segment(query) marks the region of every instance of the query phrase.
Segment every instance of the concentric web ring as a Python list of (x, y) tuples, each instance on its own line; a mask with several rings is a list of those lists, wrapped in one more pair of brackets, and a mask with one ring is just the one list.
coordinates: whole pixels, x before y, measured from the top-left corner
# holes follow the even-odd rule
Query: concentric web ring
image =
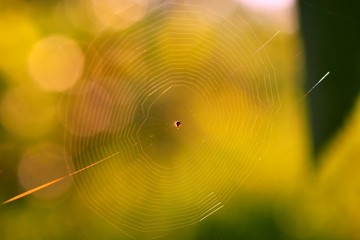
[[(115, 226), (132, 236), (134, 232), (158, 234), (197, 223), (222, 208), (250, 173), (268, 146), (273, 117), (280, 106), (274, 70), (263, 46), (249, 26), (235, 11), (231, 16), (224, 18), (202, 7), (188, 4), (171, 3), (150, 13), (141, 22), (121, 32), (103, 32), (92, 44), (87, 54), (87, 66), (82, 80), (69, 95), (67, 114), (66, 135), (67, 147), (73, 156), (72, 169), (79, 169), (94, 166), (74, 177), (77, 186), (87, 205)], [(180, 127), (174, 127), (174, 121), (182, 122)]]

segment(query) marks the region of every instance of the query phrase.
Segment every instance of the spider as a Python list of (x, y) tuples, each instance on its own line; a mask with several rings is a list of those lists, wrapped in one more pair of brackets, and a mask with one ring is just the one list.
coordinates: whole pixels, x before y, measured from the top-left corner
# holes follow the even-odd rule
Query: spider
[(179, 129), (182, 123), (180, 122), (182, 121), (177, 120), (173, 122), (175, 123), (173, 124), (175, 128)]

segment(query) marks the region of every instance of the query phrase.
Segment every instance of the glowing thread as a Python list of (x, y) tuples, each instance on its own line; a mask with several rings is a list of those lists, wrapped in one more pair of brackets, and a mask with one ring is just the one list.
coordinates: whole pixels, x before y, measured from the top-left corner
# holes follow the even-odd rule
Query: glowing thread
[(331, 73), (329, 72), (327, 72), (313, 87), (309, 90), (308, 91), (298, 102), (299, 103), (303, 101), (318, 85)]
[(74, 175), (92, 167), (118, 154), (119, 153), (115, 153), (103, 159), (89, 165), (68, 175), (64, 176), (49, 182), (34, 188), (29, 190), (14, 197), (7, 200), (0, 204), (3, 205), (9, 203), (27, 196), (42, 189), (46, 188), (54, 184), (70, 177)]

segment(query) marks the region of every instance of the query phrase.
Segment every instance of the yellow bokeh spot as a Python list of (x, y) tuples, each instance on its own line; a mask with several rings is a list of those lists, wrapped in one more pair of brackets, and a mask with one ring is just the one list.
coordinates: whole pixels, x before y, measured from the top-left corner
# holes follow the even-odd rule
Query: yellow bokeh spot
[(77, 81), (81, 77), (84, 66), (84, 55), (81, 49), (75, 41), (67, 37), (59, 35), (53, 35), (39, 41), (33, 48), (29, 57), (29, 70), (34, 80), (42, 89), (50, 91), (63, 91), (72, 87)]
[(32, 86), (24, 85), (8, 91), (4, 97), (0, 107), (1, 109), (0, 116), (1, 122), (6, 129), (13, 134), (22, 138), (28, 138), (39, 137), (49, 132), (53, 125), (55, 120), (56, 112), (54, 105), (54, 101), (53, 97)]
[(94, 15), (103, 26), (118, 29), (124, 29), (141, 20), (145, 15), (147, 10), (148, 4), (148, 0), (140, 0), (136, 1), (130, 0), (101, 0), (103, 1), (96, 0), (92, 0)]
[(24, 77), (27, 73), (27, 58), (25, 57), (30, 51), (33, 44), (38, 40), (39, 36), (39, 31), (37, 26), (33, 22), (33, 20), (24, 13), (19, 11), (17, 12), (12, 12), (1, 12), (0, 23), (0, 28), (2, 33), (0, 40), (0, 50), (1, 54), (0, 63), (0, 70), (7, 76), (6, 80), (10, 82), (24, 82)]

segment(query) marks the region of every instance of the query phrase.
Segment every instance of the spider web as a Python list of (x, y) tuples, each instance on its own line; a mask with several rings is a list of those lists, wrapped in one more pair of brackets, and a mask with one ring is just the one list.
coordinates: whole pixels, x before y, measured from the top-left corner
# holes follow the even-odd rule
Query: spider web
[[(68, 96), (66, 144), (72, 155), (71, 169), (81, 169), (105, 159), (100, 163), (73, 177), (74, 181), (86, 204), (110, 223), (126, 233), (129, 238), (134, 238), (139, 234), (156, 236), (200, 222), (222, 208), (251, 172), (268, 147), (273, 118), (280, 105), (275, 74), (263, 44), (258, 39), (239, 11), (235, 10), (230, 16), (223, 17), (203, 6), (172, 2), (151, 12), (140, 22), (121, 32), (111, 31), (101, 33), (92, 43), (87, 53), (87, 64), (83, 79)], [(181, 121), (180, 128), (174, 127), (174, 121)]]

